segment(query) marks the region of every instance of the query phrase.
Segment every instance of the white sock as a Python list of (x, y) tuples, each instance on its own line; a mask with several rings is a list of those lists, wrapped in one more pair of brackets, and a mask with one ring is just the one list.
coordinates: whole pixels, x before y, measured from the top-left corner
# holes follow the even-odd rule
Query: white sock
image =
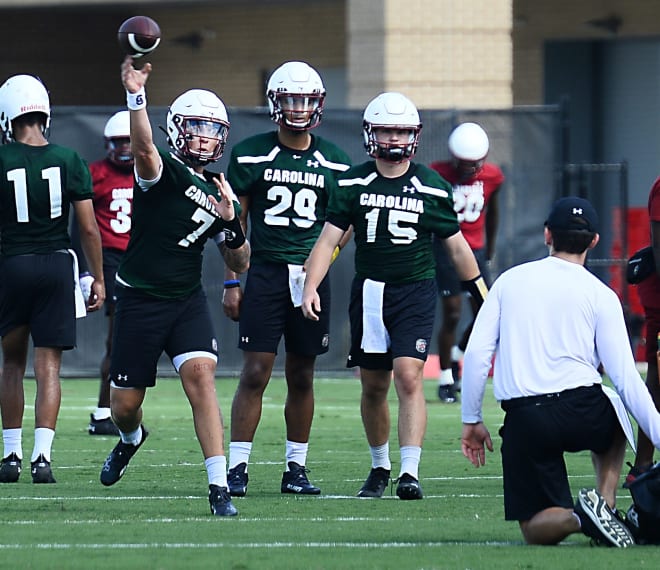
[(35, 435), (34, 448), (32, 453), (31, 462), (36, 461), (39, 455), (43, 455), (46, 461), (50, 462), (51, 458), (51, 451), (53, 439), (54, 439), (55, 431), (49, 428), (35, 428)]
[(372, 468), (382, 468), (387, 470), (391, 470), (391, 463), (389, 455), (389, 441), (386, 441), (385, 444), (378, 446), (370, 446), (370, 451), (372, 459)]
[(401, 468), (399, 478), (402, 474), (407, 473), (417, 479), (418, 479), (418, 472), (421, 455), (422, 450), (420, 446), (403, 446), (400, 448), (401, 460)]
[(110, 418), (111, 418), (111, 409), (106, 407), (97, 407), (93, 414), (94, 419), (100, 421)]
[(582, 528), (582, 524), (581, 520), (579, 516), (576, 512), (572, 512), (572, 514), (576, 519), (578, 522), (580, 528)]
[(454, 385), (454, 380), (452, 370), (451, 368), (447, 369), (441, 369), (439, 377), (439, 385), (441, 386)]
[(289, 470), (288, 466), (289, 462), (294, 462), (301, 466), (305, 466), (308, 452), (308, 443), (303, 443), (286, 440), (286, 471)]
[(464, 351), (462, 351), (457, 345), (453, 345), (451, 349), (451, 360), (454, 362), (460, 362), (462, 359), (464, 355)]
[(13, 428), (9, 429), (3, 429), (2, 431), (4, 447), (4, 453), (3, 458), (15, 453), (19, 459), (22, 459), (22, 428)]
[(251, 442), (232, 441), (229, 445), (229, 469), (233, 469), (238, 465), (242, 463), (246, 463), (246, 473), (247, 471), (247, 466), (249, 462), (251, 451), (253, 443)]
[(143, 435), (142, 428), (141, 424), (137, 429), (131, 432), (120, 432), (121, 441), (127, 444), (131, 444), (136, 446), (139, 445), (142, 440)]
[(205, 459), (205, 464), (207, 472), (209, 485), (216, 485), (220, 487), (227, 487), (227, 462), (225, 456), (213, 456)]

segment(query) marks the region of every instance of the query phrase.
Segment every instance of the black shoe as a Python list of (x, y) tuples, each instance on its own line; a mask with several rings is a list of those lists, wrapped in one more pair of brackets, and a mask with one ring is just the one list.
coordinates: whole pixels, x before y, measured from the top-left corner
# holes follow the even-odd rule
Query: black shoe
[(0, 483), (14, 483), (18, 481), (21, 471), (21, 459), (19, 459), (16, 453), (12, 453), (4, 458), (0, 464)]
[(209, 501), (211, 513), (215, 516), (235, 516), (239, 513), (232, 503), (230, 494), (227, 488), (211, 484), (209, 487)]
[(401, 500), (418, 500), (423, 498), (423, 493), (419, 481), (408, 473), (404, 473), (396, 480), (397, 484), (396, 493)]
[(438, 396), (441, 401), (448, 404), (456, 403), (457, 400), (453, 385), (438, 385)]
[(243, 462), (228, 470), (227, 479), (230, 496), (243, 497), (246, 495), (248, 481), (247, 464)]
[(88, 426), (88, 433), (91, 435), (102, 435), (104, 436), (109, 435), (118, 436), (120, 432), (110, 417), (102, 420), (95, 419), (93, 414), (90, 414), (90, 422)]
[(461, 377), (461, 369), (459, 361), (452, 361), (451, 364), (452, 374), (454, 381), (454, 392), (456, 393), (461, 391), (461, 385), (460, 381)]
[(105, 461), (101, 471), (100, 478), (101, 483), (106, 486), (111, 486), (121, 479), (127, 468), (130, 460), (148, 437), (149, 433), (142, 425), (142, 439), (138, 445), (128, 444), (124, 443), (120, 440), (119, 442), (111, 452)]
[(381, 467), (376, 468), (372, 468), (365, 482), (357, 494), (357, 497), (368, 498), (381, 498), (390, 481), (390, 471)]
[(309, 481), (307, 475), (309, 471), (306, 467), (300, 465), (294, 462), (288, 462), (289, 471), (284, 472), (282, 477), (281, 490), (282, 493), (287, 493), (309, 495), (317, 495), (321, 492), (320, 488), (313, 486)]
[(32, 480), (34, 484), (42, 484), (57, 483), (53, 476), (50, 462), (46, 460), (43, 454), (40, 454), (34, 462), (31, 462), (31, 470)]
[(592, 539), (596, 544), (623, 548), (635, 545), (634, 538), (628, 528), (607, 504), (604, 498), (594, 489), (581, 489), (574, 508), (580, 519), (583, 533)]

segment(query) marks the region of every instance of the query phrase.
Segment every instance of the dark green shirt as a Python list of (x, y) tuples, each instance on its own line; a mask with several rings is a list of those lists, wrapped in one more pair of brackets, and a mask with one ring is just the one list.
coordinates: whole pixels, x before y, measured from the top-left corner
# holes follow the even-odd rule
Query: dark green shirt
[(336, 175), (349, 169), (350, 159), (343, 151), (333, 144), (313, 135), (310, 148), (304, 151), (293, 150), (279, 144), (276, 130), (247, 138), (232, 149), (227, 175), (234, 192), (239, 196), (249, 197), (251, 263), (268, 262), (302, 265), (307, 258), (324, 224), (329, 197), (336, 191)]
[[(145, 191), (136, 184), (134, 190), (131, 234), (127, 250), (122, 258), (118, 272), (119, 282), (161, 298), (177, 298), (185, 296), (201, 286), (203, 250), (207, 239), (220, 233), (225, 225), (208, 199), (208, 195), (219, 196), (218, 191), (207, 172), (204, 177), (197, 174), (178, 159), (165, 151), (159, 150), (163, 164), (162, 175), (158, 182)], [(238, 216), (240, 212), (239, 202), (233, 202)]]
[(58, 145), (32, 146), (17, 142), (0, 146), (0, 210), (1, 250), (4, 255), (42, 254), (72, 247), (68, 231), (71, 202), (93, 198), (92, 183), (88, 166), (75, 151)]
[(423, 165), (412, 163), (405, 175), (392, 179), (383, 177), (377, 172), (375, 161), (370, 161), (354, 167), (340, 176), (338, 181), (339, 189), (331, 198), (328, 208), (327, 221), (344, 230), (353, 224), (356, 249), (355, 262), (356, 272), (359, 277), (394, 284), (414, 282), (435, 277), (435, 264), (432, 248), (432, 237), (434, 233), (441, 238), (446, 238), (460, 231), (453, 205), (452, 186), (434, 171)]

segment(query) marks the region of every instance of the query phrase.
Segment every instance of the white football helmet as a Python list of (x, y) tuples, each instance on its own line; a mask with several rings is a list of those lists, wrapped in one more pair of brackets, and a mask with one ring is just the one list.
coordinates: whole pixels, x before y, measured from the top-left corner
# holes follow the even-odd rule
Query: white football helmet
[[(213, 92), (200, 89), (191, 89), (179, 96), (171, 105), (167, 114), (166, 125), (168, 142), (178, 156), (188, 164), (192, 166), (203, 166), (217, 160), (222, 156), (227, 141), (230, 125), (225, 105)], [(215, 141), (213, 148), (206, 150), (191, 148), (190, 142), (196, 137), (204, 139), (210, 139)]]
[(104, 134), (107, 157), (113, 164), (122, 168), (132, 168), (134, 163), (134, 158), (130, 146), (130, 115), (129, 111), (119, 111), (112, 116), (106, 123), (104, 130)]
[[(417, 109), (413, 103), (405, 96), (396, 92), (387, 92), (379, 95), (368, 104), (364, 113), (363, 127), (364, 145), (370, 157), (382, 159), (391, 162), (401, 162), (414, 156), (419, 143), (419, 137), (422, 127)], [(404, 130), (409, 130), (408, 139), (400, 143), (393, 143), (378, 141), (375, 130), (381, 128)]]
[(288, 129), (296, 131), (303, 131), (319, 126), (321, 119), (326, 91), (320, 76), (314, 69), (305, 62), (291, 61), (282, 65), (273, 72), (268, 82), (266, 94), (271, 118), (277, 124)]
[(13, 76), (6, 80), (0, 88), (0, 125), (5, 141), (13, 141), (12, 121), (18, 117), (29, 113), (40, 112), (46, 115), (46, 120), (42, 129), (44, 136), (50, 125), (50, 107), (49, 96), (45, 86), (37, 77), (23, 74)]
[(484, 160), (489, 150), (489, 140), (487, 135), (483, 128), (477, 124), (472, 122), (466, 122), (457, 126), (450, 135), (448, 141), (449, 150), (453, 157), (461, 160), (474, 162)]

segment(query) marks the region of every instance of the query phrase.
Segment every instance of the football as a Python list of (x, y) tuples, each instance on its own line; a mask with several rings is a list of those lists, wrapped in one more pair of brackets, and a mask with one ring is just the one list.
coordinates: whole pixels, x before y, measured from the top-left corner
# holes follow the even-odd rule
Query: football
[(118, 41), (121, 48), (125, 54), (130, 55), (135, 58), (141, 57), (154, 51), (160, 43), (161, 33), (159, 25), (152, 19), (146, 16), (134, 16), (124, 21), (119, 28), (118, 33)]

